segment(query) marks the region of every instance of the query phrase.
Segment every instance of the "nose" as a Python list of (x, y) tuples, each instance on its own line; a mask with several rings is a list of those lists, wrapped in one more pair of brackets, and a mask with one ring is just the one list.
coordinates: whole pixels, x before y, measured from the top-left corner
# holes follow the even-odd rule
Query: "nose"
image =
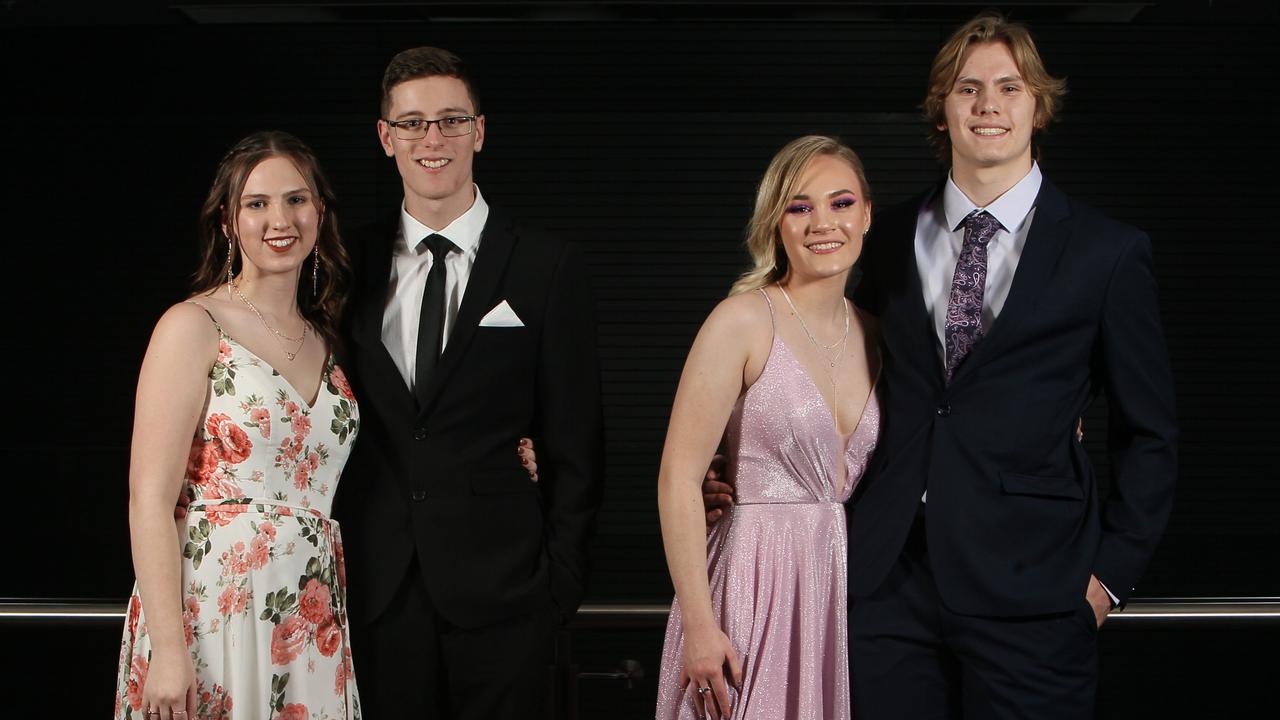
[(979, 96), (978, 100), (974, 105), (975, 110), (978, 114), (983, 115), (998, 114), (1000, 111), (998, 94), (993, 92), (982, 92)]
[(811, 232), (820, 234), (830, 232), (836, 228), (836, 219), (833, 211), (824, 205), (818, 205), (814, 210), (811, 216)]
[(268, 218), (270, 224), (273, 229), (282, 229), (288, 227), (290, 224), (287, 207), (282, 203), (274, 203), (271, 207)]
[(443, 144), (445, 141), (445, 137), (442, 132), (439, 122), (431, 122), (427, 127), (423, 142), (429, 145), (436, 146)]

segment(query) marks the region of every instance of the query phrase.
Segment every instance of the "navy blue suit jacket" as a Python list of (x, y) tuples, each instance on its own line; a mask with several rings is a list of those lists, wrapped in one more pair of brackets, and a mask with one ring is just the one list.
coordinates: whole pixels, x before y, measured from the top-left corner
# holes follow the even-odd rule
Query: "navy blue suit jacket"
[[(958, 613), (991, 616), (1024, 616), (1077, 609), (1093, 573), (1124, 603), (1144, 570), (1169, 517), (1176, 474), (1176, 427), (1172, 378), (1160, 320), (1149, 240), (1146, 235), (1069, 198), (1046, 179), (1039, 193), (1029, 234), (1003, 312), (946, 385), (933, 322), (926, 312), (914, 252), (915, 225), (923, 197), (878, 216), (862, 257), (863, 277), (855, 294), (858, 303), (881, 318), (884, 365), (880, 385), (884, 415), (880, 445), (850, 507), (850, 592), (855, 597), (874, 593), (899, 555), (926, 488), (926, 536), (937, 588), (945, 605)], [(1107, 394), (1110, 491), (1103, 497), (1087, 454), (1074, 436), (1077, 419), (1098, 392)]]

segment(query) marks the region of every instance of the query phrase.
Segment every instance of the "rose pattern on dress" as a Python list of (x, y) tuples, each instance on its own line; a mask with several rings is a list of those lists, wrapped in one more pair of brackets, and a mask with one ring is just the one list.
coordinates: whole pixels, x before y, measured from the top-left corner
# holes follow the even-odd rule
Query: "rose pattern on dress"
[[(209, 374), (210, 396), (206, 414), (192, 438), (180, 503), (189, 507), (185, 525), (181, 527), (183, 567), (181, 624), (197, 677), (197, 711), (193, 719), (244, 717), (326, 720), (361, 717), (347, 631), (345, 580), (339, 530), (327, 516), (340, 473), (359, 428), (359, 412), (348, 381), (331, 357), (326, 364), (316, 405), (309, 406), (268, 365), (222, 333), (218, 357)], [(113, 717), (142, 720), (141, 699), (151, 653), (145, 613), (135, 587), (126, 617)], [(229, 647), (260, 656), (257, 666), (270, 669), (255, 687), (227, 684), (236, 658), (223, 655)], [(324, 678), (323, 683), (290, 681), (306, 675)]]

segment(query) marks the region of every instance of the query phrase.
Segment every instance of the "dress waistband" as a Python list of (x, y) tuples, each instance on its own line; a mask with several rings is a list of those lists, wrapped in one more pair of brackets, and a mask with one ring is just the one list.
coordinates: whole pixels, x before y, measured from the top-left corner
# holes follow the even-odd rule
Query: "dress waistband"
[(246, 512), (267, 512), (272, 510), (288, 515), (296, 513), (309, 515), (326, 520), (331, 520), (328, 515), (316, 509), (288, 503), (276, 499), (264, 498), (245, 497), (243, 498), (227, 498), (214, 500), (202, 499), (193, 500), (187, 507), (189, 512), (241, 513)]
[(735, 501), (734, 506), (738, 507), (761, 506), (803, 506), (842, 505), (844, 504), (835, 500), (819, 499), (814, 500), (774, 501), (761, 501), (743, 502)]

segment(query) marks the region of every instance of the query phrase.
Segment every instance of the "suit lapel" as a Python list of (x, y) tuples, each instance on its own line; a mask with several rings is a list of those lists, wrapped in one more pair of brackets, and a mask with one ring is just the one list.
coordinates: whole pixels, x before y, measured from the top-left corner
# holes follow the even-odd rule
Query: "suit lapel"
[(890, 353), (900, 359), (916, 366), (920, 373), (941, 385), (943, 369), (937, 353), (933, 322), (926, 309), (915, 256), (915, 235), (920, 209), (936, 191), (930, 191), (889, 211), (872, 236), (872, 241), (887, 243), (885, 253), (886, 261), (882, 267), (871, 269), (886, 275), (882, 280), (885, 291), (882, 310), (882, 332)]
[(390, 271), (399, 217), (398, 213), (371, 226), (364, 235), (358, 238), (360, 259), (357, 263), (357, 284), (350, 325), (350, 337), (365, 366), (360, 374), (363, 386), (385, 398), (385, 402), (401, 405), (402, 409), (412, 413), (415, 407), (412, 396), (382, 339), (382, 321), (385, 309), (390, 277)]
[(472, 269), (457, 317), (445, 348), (423, 396), (420, 413), (426, 413), (431, 407), (450, 376), (456, 369), (476, 332), (481, 319), (498, 301), (497, 295), (501, 279), (504, 275), (516, 240), (514, 229), (508, 219), (492, 206), (482, 234), (475, 263)]
[(352, 336), (358, 343), (371, 347), (382, 344), (381, 331), (386, 302), (398, 218), (398, 214), (375, 224), (362, 239), (364, 260), (360, 269), (360, 299), (352, 319)]
[(1036, 201), (1035, 212), (1024, 249), (1018, 263), (1008, 296), (1002, 309), (989, 331), (957, 369), (952, 383), (958, 382), (989, 358), (997, 356), (1018, 334), (1018, 329), (1033, 315), (1040, 296), (1046, 287), (1070, 236), (1069, 209), (1067, 197), (1045, 178), (1042, 182)]

